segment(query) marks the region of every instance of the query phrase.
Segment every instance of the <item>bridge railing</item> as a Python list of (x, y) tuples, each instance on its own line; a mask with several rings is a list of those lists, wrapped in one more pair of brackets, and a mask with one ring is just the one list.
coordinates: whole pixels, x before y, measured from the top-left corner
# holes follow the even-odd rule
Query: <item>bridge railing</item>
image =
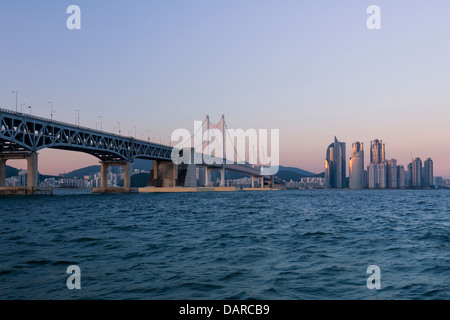
[(107, 136), (111, 136), (120, 139), (127, 139), (131, 141), (136, 141), (140, 143), (154, 145), (162, 147), (170, 148), (172, 147), (156, 143), (145, 141), (147, 140), (137, 139), (130, 137), (124, 136), (113, 133), (97, 130), (99, 129), (94, 129), (82, 126), (75, 125), (61, 121), (53, 120), (47, 118), (31, 115), (26, 114), (22, 112), (17, 112), (1, 108), (0, 107), (0, 112), (6, 113), (10, 115), (20, 116), (24, 118), (29, 118), (34, 120), (43, 121), (52, 124), (57, 124), (76, 129), (80, 130), (84, 130), (97, 133), (103, 135)]

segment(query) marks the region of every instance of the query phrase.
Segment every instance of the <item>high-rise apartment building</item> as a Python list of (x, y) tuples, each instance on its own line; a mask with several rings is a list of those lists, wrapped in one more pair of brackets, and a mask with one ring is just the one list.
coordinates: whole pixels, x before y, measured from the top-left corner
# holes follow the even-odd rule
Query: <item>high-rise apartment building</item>
[(398, 188), (402, 188), (401, 189), (405, 188), (406, 184), (404, 183), (406, 182), (405, 179), (406, 179), (405, 174), (405, 170), (403, 165), (399, 165), (397, 168), (397, 178)]
[(352, 155), (349, 162), (349, 185), (350, 189), (362, 189), (365, 187), (364, 180), (364, 156), (363, 143), (355, 142), (352, 146)]
[(327, 148), (325, 164), (325, 188), (346, 188), (346, 144), (338, 141), (335, 136), (334, 142)]
[(423, 174), (423, 187), (426, 188), (432, 188), (434, 185), (433, 165), (433, 162), (431, 158), (428, 158), (428, 159), (424, 161)]
[(412, 180), (411, 187), (414, 188), (421, 188), (422, 186), (422, 162), (420, 158), (416, 158), (412, 163)]
[(390, 188), (398, 188), (398, 180), (397, 165), (397, 161), (396, 159), (392, 159), (387, 161), (387, 187)]
[(375, 139), (374, 141), (371, 141), (370, 158), (370, 163), (379, 164), (384, 162), (385, 160), (385, 144), (383, 144), (382, 140)]
[(378, 168), (378, 188), (384, 189), (388, 187), (388, 181), (387, 177), (388, 167), (386, 162), (382, 162), (382, 163), (377, 164)]
[(367, 169), (368, 183), (368, 188), (370, 189), (374, 189), (378, 188), (379, 184), (378, 181), (378, 165), (371, 163), (370, 163)]

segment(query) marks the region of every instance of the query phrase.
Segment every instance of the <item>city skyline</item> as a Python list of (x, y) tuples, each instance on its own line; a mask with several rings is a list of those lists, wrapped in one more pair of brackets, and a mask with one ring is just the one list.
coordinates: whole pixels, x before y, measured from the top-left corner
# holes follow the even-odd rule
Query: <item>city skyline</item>
[(411, 153), (411, 162), (407, 165), (407, 169), (405, 172), (405, 166), (398, 163), (398, 159), (386, 157), (386, 145), (383, 140), (375, 139), (370, 143), (369, 157), (370, 161), (366, 168), (364, 162), (364, 143), (357, 141), (352, 144), (351, 156), (349, 158), (349, 167), (348, 184), (346, 180), (345, 172), (346, 168), (346, 143), (338, 141), (335, 136), (334, 143), (330, 144), (326, 151), (324, 172), (325, 176), (325, 188), (330, 189), (337, 189), (346, 188), (358, 190), (359, 189), (399, 189), (410, 188), (414, 189), (433, 188), (440, 183), (435, 182), (435, 178), (442, 179), (442, 177), (434, 177), (434, 163), (432, 159), (428, 157), (423, 163), (420, 157), (413, 159)]
[[(101, 122), (105, 131), (114, 132), (120, 124), (122, 133), (146, 137), (166, 141), (173, 130), (186, 127), (208, 114), (216, 121), (224, 112), (234, 128), (280, 128), (280, 165), (293, 166), (318, 173), (323, 171), (323, 146), (329, 144), (329, 137), (335, 135), (344, 141), (369, 141), (378, 136), (390, 145), (390, 157), (406, 165), (412, 157), (433, 158), (436, 176), (450, 177), (450, 148), (444, 148), (450, 135), (446, 130), (446, 119), (450, 116), (448, 86), (450, 44), (442, 40), (442, 30), (450, 30), (450, 23), (446, 16), (450, 3), (443, 1), (411, 5), (406, 1), (378, 1), (382, 15), (382, 30), (368, 30), (366, 24), (368, 3), (320, 1), (311, 3), (262, 1), (215, 3), (204, 1), (162, 3), (158, 2), (136, 2), (131, 6), (121, 3), (77, 1), (82, 11), (82, 30), (67, 30), (66, 25), (68, 1), (49, 1), (41, 3), (20, 0), (0, 4), (0, 35), (5, 49), (0, 54), (0, 65), (4, 75), (0, 81), (0, 106), (11, 110), (22, 109), (35, 115), (94, 128)], [(97, 159), (84, 154), (50, 150), (43, 150), (39, 170), (46, 174), (55, 174), (98, 163)], [(25, 168), (24, 162), (11, 162), (15, 166)], [(370, 163), (366, 152), (364, 162)]]

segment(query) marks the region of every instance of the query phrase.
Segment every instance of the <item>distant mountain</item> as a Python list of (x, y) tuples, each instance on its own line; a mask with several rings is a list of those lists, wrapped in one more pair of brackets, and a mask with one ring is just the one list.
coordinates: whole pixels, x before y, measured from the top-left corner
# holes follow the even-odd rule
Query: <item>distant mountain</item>
[(18, 176), (19, 170), (13, 167), (7, 165), (6, 168), (6, 178), (15, 177), (13, 176)]
[(301, 179), (306, 177), (306, 176), (294, 171), (284, 170), (280, 170), (276, 175), (279, 179), (289, 182), (290, 180), (299, 182)]
[(298, 168), (292, 167), (288, 167), (280, 166), (278, 172), (275, 176), (280, 179), (283, 180), (288, 181), (292, 180), (293, 181), (299, 181), (303, 178), (308, 177), (314, 177), (318, 176), (314, 173), (303, 170)]
[(133, 169), (136, 169), (150, 171), (152, 166), (153, 161), (151, 160), (136, 159), (134, 163), (133, 164)]
[[(68, 173), (65, 176), (68, 178), (84, 178), (84, 176), (90, 175), (95, 173), (99, 173), (101, 170), (101, 166), (99, 165), (93, 165), (95, 166), (90, 166), (78, 169)], [(152, 161), (148, 160), (136, 159), (132, 166), (133, 170), (136, 169), (150, 171), (152, 165)], [(111, 167), (111, 170), (116, 173), (119, 172), (119, 167)]]
[(284, 171), (288, 171), (295, 172), (303, 176), (304, 177), (312, 177), (316, 176), (316, 174), (311, 172), (307, 171), (294, 167), (288, 167), (280, 166), (279, 168), (279, 172)]
[(82, 179), (85, 176), (92, 174), (97, 173), (101, 171), (101, 166), (99, 165), (93, 165), (95, 166), (90, 166), (78, 169), (73, 171), (66, 174), (65, 177), (70, 178), (78, 178)]
[(325, 178), (325, 173), (323, 172), (319, 174), (317, 174), (313, 177), (324, 178)]

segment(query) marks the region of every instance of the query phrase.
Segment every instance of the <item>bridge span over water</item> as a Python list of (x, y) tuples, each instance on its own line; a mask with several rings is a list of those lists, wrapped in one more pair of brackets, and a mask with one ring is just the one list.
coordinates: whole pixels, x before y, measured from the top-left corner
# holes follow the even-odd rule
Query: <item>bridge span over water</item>
[(204, 162), (199, 165), (175, 165), (172, 161), (172, 153), (173, 147), (155, 143), (75, 125), (2, 109), (0, 109), (0, 187), (5, 187), (6, 179), (6, 161), (14, 159), (27, 159), (27, 187), (32, 188), (38, 187), (38, 151), (47, 148), (81, 152), (93, 155), (100, 160), (101, 168), (101, 190), (107, 191), (107, 169), (111, 166), (124, 166), (124, 190), (130, 189), (131, 164), (136, 159), (142, 159), (153, 160), (148, 186), (157, 187), (191, 187), (197, 183), (195, 178), (196, 166), (205, 166), (205, 185), (209, 186), (210, 172), (215, 169), (222, 169), (221, 176), (221, 185), (224, 186), (225, 176), (225, 170), (246, 174), (252, 176), (252, 182), (256, 179), (261, 180), (260, 185), (264, 186), (264, 178), (259, 167), (255, 168), (247, 164), (228, 164), (224, 166)]

